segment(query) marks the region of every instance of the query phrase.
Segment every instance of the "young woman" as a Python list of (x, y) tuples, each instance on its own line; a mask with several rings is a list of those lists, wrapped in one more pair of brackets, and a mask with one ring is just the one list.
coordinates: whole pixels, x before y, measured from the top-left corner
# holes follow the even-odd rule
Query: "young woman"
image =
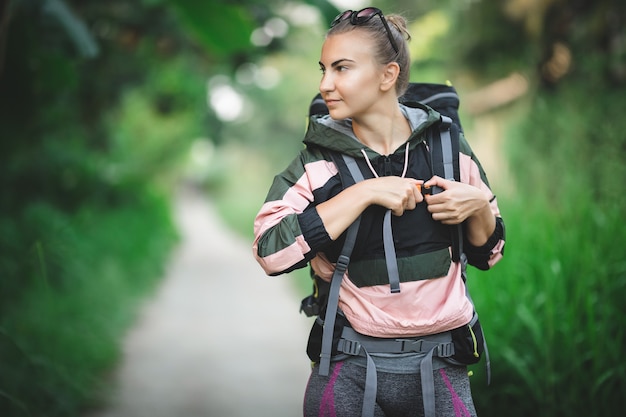
[[(357, 12), (346, 11), (333, 20), (322, 47), (319, 64), (322, 72), (320, 92), (330, 115), (312, 117), (304, 141), (306, 147), (275, 180), (255, 221), (254, 255), (267, 274), (278, 275), (309, 265), (316, 276), (330, 282), (348, 227), (360, 216), (360, 226), (348, 270), (341, 282), (332, 362), (327, 372), (320, 370), (319, 357), (313, 354), (314, 367), (305, 393), (304, 416), (415, 416), (434, 413), (438, 416), (475, 416), (466, 366), (450, 359), (443, 349), (387, 349), (388, 344), (448, 347), (448, 335), (456, 329), (467, 327), (474, 316), (474, 308), (466, 293), (462, 262), (453, 260), (450, 228), (462, 223), (464, 251), (469, 263), (486, 270), (501, 258), (504, 246), (504, 228), (498, 207), (482, 169), (462, 135), (459, 155), (460, 181), (452, 181), (433, 176), (426, 137), (429, 127), (440, 120), (437, 111), (418, 103), (403, 106), (398, 100), (408, 87), (410, 63), (406, 22), (400, 15), (384, 16), (378, 8), (367, 8)], [(391, 227), (400, 278), (399, 291), (389, 291), (382, 227), (386, 211), (393, 213)], [(365, 180), (343, 188), (339, 165), (331, 154), (346, 154), (354, 159)], [(349, 330), (358, 349), (350, 352), (344, 337)], [(422, 195), (420, 188), (440, 187), (442, 193)], [(313, 332), (308, 346), (320, 344), (320, 333)], [(423, 368), (423, 361), (434, 353), (431, 368)], [(435, 394), (425, 388), (429, 377)], [(371, 367), (377, 371), (374, 377), (368, 376)]]

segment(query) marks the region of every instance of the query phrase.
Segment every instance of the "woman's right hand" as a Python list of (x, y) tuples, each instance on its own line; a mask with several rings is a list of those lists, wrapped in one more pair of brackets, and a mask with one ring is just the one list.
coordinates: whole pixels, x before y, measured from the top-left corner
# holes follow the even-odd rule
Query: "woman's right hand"
[(368, 207), (373, 204), (379, 205), (391, 210), (394, 215), (400, 216), (407, 210), (414, 210), (416, 205), (424, 200), (419, 187), (424, 182), (420, 180), (391, 176), (367, 179), (345, 189), (336, 196), (316, 207), (319, 215), (331, 239), (335, 239)]
[(413, 210), (424, 198), (421, 192), (421, 185), (425, 181), (408, 178), (403, 178), (395, 176), (386, 176), (382, 177), (369, 179), (361, 182), (362, 187), (366, 188), (371, 204), (379, 205), (391, 210), (393, 215), (400, 216), (407, 210)]

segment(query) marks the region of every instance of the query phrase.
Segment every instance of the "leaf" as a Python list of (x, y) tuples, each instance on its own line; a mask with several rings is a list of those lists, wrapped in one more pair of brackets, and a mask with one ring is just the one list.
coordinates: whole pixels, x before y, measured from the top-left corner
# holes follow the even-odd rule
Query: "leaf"
[(246, 51), (252, 48), (250, 37), (256, 25), (249, 9), (242, 6), (222, 4), (217, 4), (200, 0), (169, 0), (180, 20), (212, 54), (219, 56), (225, 56)]

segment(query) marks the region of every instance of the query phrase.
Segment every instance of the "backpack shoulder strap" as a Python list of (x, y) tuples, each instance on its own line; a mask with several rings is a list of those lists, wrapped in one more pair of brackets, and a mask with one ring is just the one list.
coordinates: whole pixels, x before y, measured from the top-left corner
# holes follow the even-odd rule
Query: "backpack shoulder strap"
[[(330, 369), (330, 363), (332, 351), (333, 333), (338, 306), (340, 288), (343, 277), (347, 269), (356, 240), (360, 223), (361, 215), (348, 228), (346, 234), (346, 238), (335, 266), (331, 281), (327, 302), (322, 335), (319, 374), (324, 376), (328, 376)], [(343, 154), (341, 155), (351, 175), (354, 183), (361, 181), (364, 179), (354, 159)], [(337, 162), (338, 156), (335, 152), (330, 153), (336, 165), (339, 166)], [(347, 182), (340, 169), (339, 171), (344, 187)]]
[[(386, 265), (391, 292), (396, 293), (400, 292), (400, 279), (393, 236), (392, 225), (391, 226), (392, 214), (391, 210), (387, 209), (383, 219), (383, 241)], [(342, 154), (342, 158), (351, 175), (353, 183), (363, 180), (363, 176), (358, 166), (356, 161), (353, 157)], [(348, 184), (352, 184), (344, 177), (342, 177), (342, 183), (345, 188)]]
[[(428, 137), (428, 145), (430, 152), (433, 174), (448, 180), (460, 181), (460, 173), (458, 156), (459, 152), (459, 128), (453, 123), (451, 118), (441, 115), (441, 120), (437, 129), (432, 129)], [(452, 257), (453, 261), (457, 262), (461, 259), (463, 240), (463, 226), (460, 224), (453, 227), (452, 238)], [(438, 193), (443, 191), (440, 187), (433, 187), (433, 193)]]
[[(428, 145), (430, 150), (433, 173), (443, 178), (460, 181), (460, 171), (458, 159), (459, 149), (459, 129), (451, 119), (442, 115), (439, 127), (438, 132), (431, 133), (428, 137)], [(452, 228), (452, 259), (461, 263), (463, 281), (466, 281), (466, 273), (467, 259), (463, 251), (463, 224), (458, 224)], [(487, 385), (489, 385), (491, 380), (491, 373), (490, 358), (486, 339), (483, 331), (483, 345), (486, 361)], [(474, 306), (474, 303), (469, 293), (469, 289), (466, 282), (466, 296)], [(433, 187), (433, 193), (441, 192), (442, 190), (438, 187)]]
[(327, 306), (324, 320), (321, 349), (319, 374), (325, 376), (329, 376), (332, 349), (333, 333), (338, 308), (338, 304), (341, 282), (346, 271), (350, 260), (350, 256), (355, 243), (360, 221), (360, 215), (349, 227), (346, 235), (346, 239), (337, 262), (331, 279), (331, 283), (327, 301)]

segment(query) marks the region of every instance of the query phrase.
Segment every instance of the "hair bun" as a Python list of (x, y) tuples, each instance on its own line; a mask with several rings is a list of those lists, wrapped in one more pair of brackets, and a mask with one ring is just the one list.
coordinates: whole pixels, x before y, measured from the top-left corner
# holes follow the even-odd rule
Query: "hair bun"
[(395, 27), (406, 40), (410, 40), (411, 38), (410, 34), (407, 28), (407, 20), (402, 16), (398, 14), (391, 14), (385, 16), (386, 20)]

